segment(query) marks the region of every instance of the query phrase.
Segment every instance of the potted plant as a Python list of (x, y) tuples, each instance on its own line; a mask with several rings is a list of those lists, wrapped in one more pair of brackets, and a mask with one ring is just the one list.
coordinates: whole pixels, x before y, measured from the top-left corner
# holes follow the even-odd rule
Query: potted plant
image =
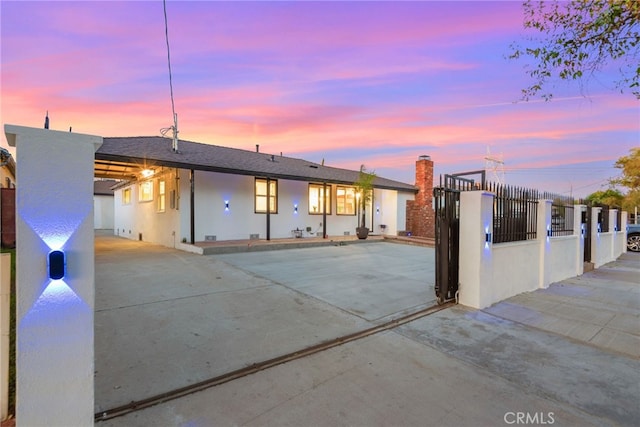
[(370, 230), (366, 226), (366, 207), (371, 201), (373, 194), (373, 185), (376, 175), (374, 171), (370, 172), (366, 170), (365, 165), (361, 165), (359, 173), (358, 179), (354, 184), (358, 201), (358, 206), (360, 213), (360, 218), (359, 225), (356, 229), (356, 233), (359, 239), (367, 239)]

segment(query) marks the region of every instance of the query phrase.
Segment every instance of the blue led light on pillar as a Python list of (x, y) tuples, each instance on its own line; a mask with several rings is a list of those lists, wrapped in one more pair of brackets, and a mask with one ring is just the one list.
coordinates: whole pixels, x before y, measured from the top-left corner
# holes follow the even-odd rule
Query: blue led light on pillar
[(59, 280), (65, 277), (66, 269), (66, 265), (65, 254), (60, 250), (54, 250), (49, 253), (48, 258), (48, 270), (49, 278), (53, 280)]
[(229, 207), (230, 202), (227, 200), (225, 200), (225, 211), (228, 212), (230, 208)]
[(379, 214), (380, 213), (380, 209), (378, 205), (376, 208), (376, 214)]
[(552, 231), (551, 226), (547, 226), (547, 237), (551, 237), (552, 235)]
[(485, 242), (487, 243), (491, 243), (492, 241), (492, 236), (490, 232), (486, 232), (485, 235)]
[(296, 203), (294, 206), (294, 214), (297, 214), (298, 212), (298, 206)]

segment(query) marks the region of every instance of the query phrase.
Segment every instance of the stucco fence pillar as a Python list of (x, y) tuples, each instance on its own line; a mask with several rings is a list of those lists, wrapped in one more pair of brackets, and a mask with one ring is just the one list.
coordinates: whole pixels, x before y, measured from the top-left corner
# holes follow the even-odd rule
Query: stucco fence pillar
[(9, 395), (8, 391), (9, 375), (9, 361), (10, 307), (10, 294), (11, 260), (12, 254), (3, 252), (0, 256), (0, 420), (5, 420), (8, 415), (8, 401)]
[(492, 248), (491, 236), (493, 225), (493, 203), (494, 195), (488, 192), (480, 191), (473, 191), (460, 193), (460, 234), (459, 257), (460, 261), (459, 272), (459, 302), (464, 305), (476, 308), (484, 308), (492, 304), (494, 300)]
[(621, 214), (621, 224), (619, 224), (618, 239), (618, 256), (622, 255), (623, 253), (627, 252), (627, 234), (628, 214), (625, 210)]
[[(31, 426), (44, 425), (84, 426), (93, 424), (94, 398), (94, 257), (93, 202), (94, 153), (102, 143), (102, 137), (9, 125), (4, 126), (9, 145), (17, 147), (17, 190), (16, 211), (17, 245), (17, 346), (16, 350), (17, 376), (16, 416), (18, 425)], [(50, 257), (52, 251), (62, 251), (64, 263)]]

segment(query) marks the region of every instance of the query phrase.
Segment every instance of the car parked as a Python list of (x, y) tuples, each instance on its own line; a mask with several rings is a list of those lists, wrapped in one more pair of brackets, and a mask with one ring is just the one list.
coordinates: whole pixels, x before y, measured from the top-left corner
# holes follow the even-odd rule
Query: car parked
[(640, 252), (640, 224), (628, 224), (627, 229), (627, 247), (628, 251), (636, 252)]

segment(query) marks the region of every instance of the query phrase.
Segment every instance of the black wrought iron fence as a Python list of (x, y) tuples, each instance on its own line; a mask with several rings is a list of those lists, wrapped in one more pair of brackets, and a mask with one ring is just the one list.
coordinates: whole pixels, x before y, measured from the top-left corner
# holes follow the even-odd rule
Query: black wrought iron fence
[(493, 226), (493, 243), (499, 243), (519, 241), (524, 241), (536, 238), (537, 220), (537, 210), (539, 195), (537, 190), (522, 188), (487, 182), (486, 185), (486, 190), (494, 193)]
[(574, 231), (574, 211), (575, 201), (572, 197), (559, 195), (553, 193), (545, 192), (541, 195), (543, 199), (552, 200), (551, 225), (551, 236), (562, 236), (573, 235)]

